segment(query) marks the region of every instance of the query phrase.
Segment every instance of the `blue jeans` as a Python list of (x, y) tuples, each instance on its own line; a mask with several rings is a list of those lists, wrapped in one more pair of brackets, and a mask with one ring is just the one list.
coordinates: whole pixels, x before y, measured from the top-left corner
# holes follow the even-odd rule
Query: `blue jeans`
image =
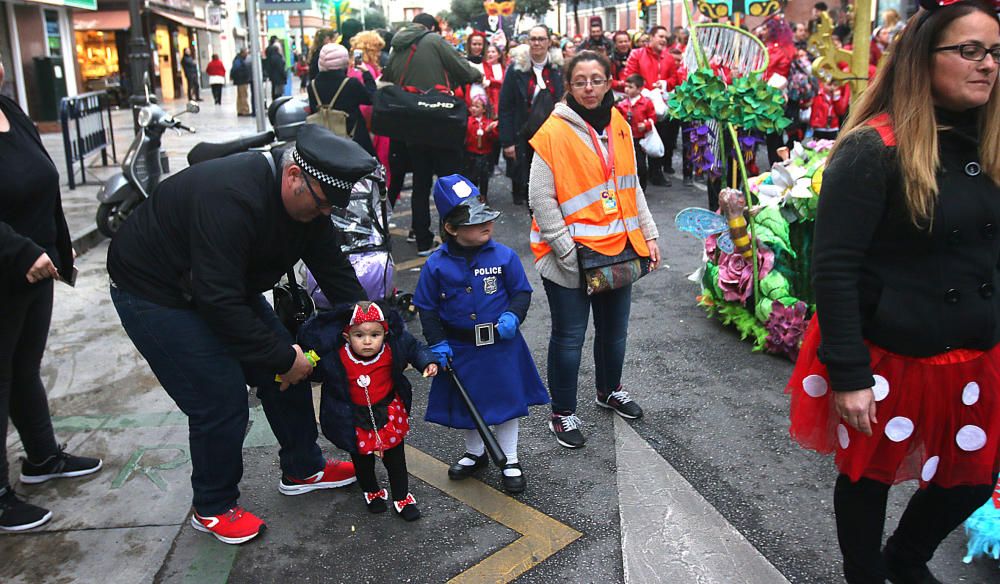
[[(287, 475), (304, 478), (324, 469), (325, 460), (316, 441), (318, 436), (310, 384), (304, 381), (281, 392), (274, 378), (276, 372), (239, 361), (195, 310), (164, 307), (111, 285), (111, 296), (124, 328), (166, 391), (188, 418), (192, 468), (193, 506), (203, 516), (218, 515), (234, 507), (240, 495), (238, 486), (243, 474), (242, 446), (249, 420), (247, 385), (255, 386), (268, 421), (280, 445), (279, 458), (282, 471)], [(261, 294), (248, 301), (256, 316), (291, 346), (293, 341)]]
[(590, 312), (594, 315), (595, 335), (594, 346), (595, 384), (597, 392), (603, 395), (618, 389), (620, 385), (626, 347), (631, 299), (631, 286), (591, 296), (587, 295), (584, 288), (566, 288), (543, 278), (543, 283), (550, 307), (552, 324), (547, 361), (548, 385), (552, 400), (552, 411), (558, 413), (572, 413), (576, 411), (579, 368)]

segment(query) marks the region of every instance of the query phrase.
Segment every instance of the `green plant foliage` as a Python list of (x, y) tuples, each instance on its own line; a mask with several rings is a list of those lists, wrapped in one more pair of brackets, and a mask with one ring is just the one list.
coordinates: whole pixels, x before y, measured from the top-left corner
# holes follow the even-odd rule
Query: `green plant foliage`
[(717, 116), (716, 111), (723, 108), (728, 104), (729, 100), (725, 83), (708, 68), (700, 68), (689, 74), (686, 80), (675, 89), (668, 102), (668, 106), (672, 116), (686, 122), (702, 122), (714, 119), (722, 119)]
[(789, 223), (782, 215), (780, 208), (776, 206), (763, 207), (754, 218), (753, 230), (756, 238), (773, 250), (786, 253), (795, 259), (796, 253), (792, 247), (789, 238)]
[(750, 339), (753, 344), (753, 352), (761, 352), (765, 345), (768, 333), (764, 325), (759, 321), (745, 308), (739, 304), (722, 300), (721, 296), (713, 296), (711, 291), (705, 289), (700, 304), (706, 311), (710, 317), (718, 318), (725, 326), (734, 326), (740, 334), (742, 340)]
[(738, 127), (767, 133), (782, 130), (792, 122), (784, 117), (785, 99), (779, 90), (766, 84), (760, 76), (736, 78), (729, 86), (709, 68), (700, 68), (688, 75), (684, 83), (677, 87), (668, 102), (671, 115), (685, 122), (702, 122), (712, 119), (731, 123)]

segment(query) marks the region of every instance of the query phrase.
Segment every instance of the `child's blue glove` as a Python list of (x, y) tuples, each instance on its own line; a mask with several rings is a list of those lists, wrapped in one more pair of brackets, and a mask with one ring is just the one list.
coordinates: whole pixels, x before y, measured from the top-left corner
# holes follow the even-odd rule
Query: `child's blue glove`
[(499, 335), (502, 339), (507, 340), (514, 338), (519, 324), (519, 320), (517, 316), (510, 311), (500, 314), (496, 328)]
[(429, 347), (432, 352), (434, 352), (438, 359), (439, 364), (443, 367), (448, 367), (448, 358), (455, 356), (447, 340), (445, 340)]

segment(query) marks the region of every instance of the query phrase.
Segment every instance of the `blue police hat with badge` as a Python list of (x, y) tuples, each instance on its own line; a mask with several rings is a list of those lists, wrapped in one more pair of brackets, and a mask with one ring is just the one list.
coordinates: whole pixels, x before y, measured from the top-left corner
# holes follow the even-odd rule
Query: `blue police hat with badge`
[(433, 193), (434, 199), (440, 218), (444, 221), (459, 206), (468, 207), (468, 218), (459, 222), (447, 221), (453, 225), (477, 225), (495, 220), (500, 216), (501, 212), (491, 208), (481, 200), (479, 189), (467, 178), (457, 173), (439, 178), (435, 184)]

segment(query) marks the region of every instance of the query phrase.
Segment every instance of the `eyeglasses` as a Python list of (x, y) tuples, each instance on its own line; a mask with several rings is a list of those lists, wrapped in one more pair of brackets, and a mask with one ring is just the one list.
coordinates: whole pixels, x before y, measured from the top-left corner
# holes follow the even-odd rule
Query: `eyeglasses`
[(595, 78), (588, 80), (579, 80), (571, 82), (570, 85), (575, 89), (582, 89), (588, 86), (588, 85), (598, 89), (602, 87), (607, 83), (607, 79), (601, 78)]
[(529, 42), (538, 43), (542, 43), (547, 41), (550, 40), (549, 37), (530, 37), (528, 38)]
[(988, 53), (993, 58), (994, 62), (1000, 64), (1000, 47), (995, 47), (987, 48), (978, 44), (960, 44), (934, 48), (932, 52), (957, 51), (962, 59), (977, 62), (982, 62)]
[(318, 209), (322, 211), (331, 209), (335, 206), (333, 204), (320, 198), (314, 191), (308, 179), (307, 175), (303, 172), (300, 176), (305, 184)]

